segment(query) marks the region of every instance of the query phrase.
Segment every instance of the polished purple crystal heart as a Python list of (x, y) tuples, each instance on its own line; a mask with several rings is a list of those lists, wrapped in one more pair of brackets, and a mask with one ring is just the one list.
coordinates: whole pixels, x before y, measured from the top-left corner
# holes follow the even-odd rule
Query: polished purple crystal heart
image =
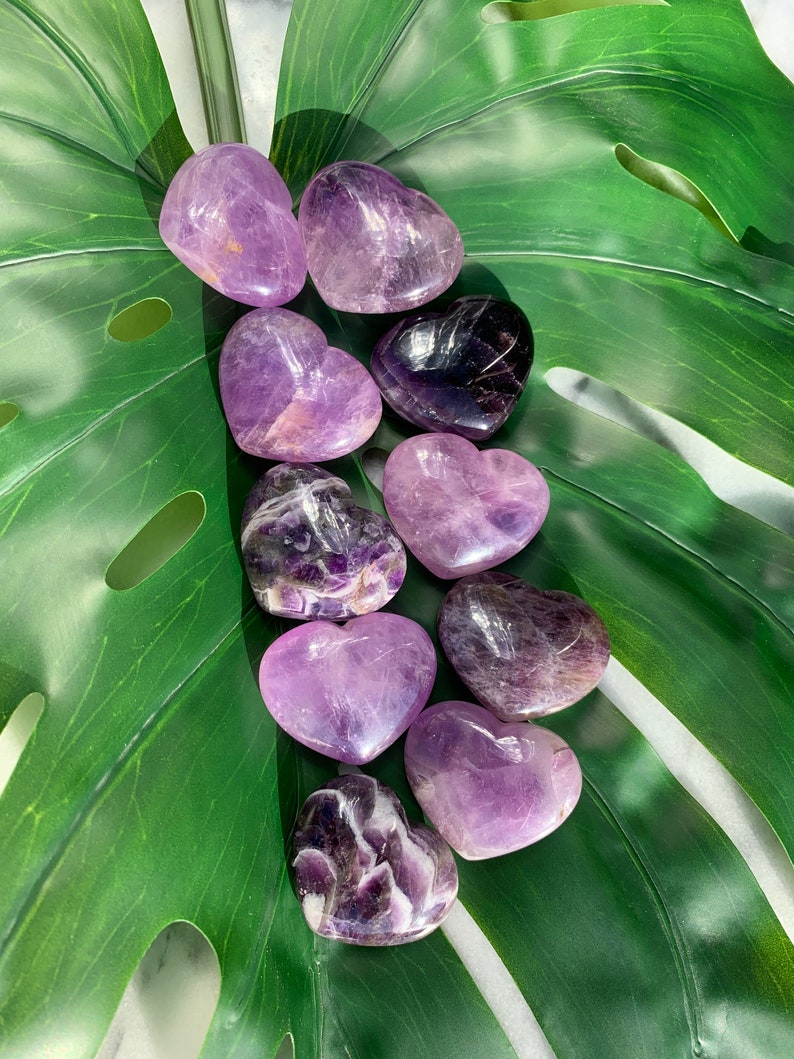
[(165, 195), (159, 222), (160, 236), (176, 257), (208, 284), (231, 299), (253, 306), (280, 306), (296, 296), (306, 281), (306, 263), (289, 190), (272, 164), (259, 152), (244, 144), (223, 143), (211, 145), (188, 158), (176, 173)]
[(413, 792), (424, 813), (455, 850), (468, 860), (480, 860), (515, 851), (542, 839), (558, 827), (569, 815), (579, 799), (582, 783), (581, 770), (575, 754), (561, 738), (549, 730), (526, 722), (503, 723), (482, 707), (468, 702), (452, 701), (436, 704), (422, 712), (409, 729), (405, 746), (406, 773)]
[(233, 324), (224, 342), (219, 364), (219, 381), (224, 412), (234, 439), (244, 451), (263, 458), (296, 462), (332, 460), (353, 451), (371, 436), (380, 421), (382, 408), (379, 390), (364, 366), (348, 353), (328, 345), (321, 329), (309, 319), (282, 308), (259, 308)]
[(448, 288), (460, 272), (463, 260), (463, 245), (459, 231), (449, 216), (431, 198), (402, 184), (394, 175), (376, 166), (358, 161), (337, 161), (319, 171), (307, 185), (300, 204), (298, 219), (310, 275), (324, 302), (338, 310), (365, 313), (383, 313), (410, 309), (425, 304)]
[(444, 314), (430, 313), (414, 315), (398, 323), (377, 342), (371, 357), (371, 372), (389, 406), (410, 422), (427, 430), (445, 431), (473, 440), (487, 439), (507, 420), (525, 387), (533, 359), (533, 335), (527, 318), (515, 304), (489, 296), (471, 296), (456, 300)]
[(395, 595), (405, 576), (406, 558), (402, 544), (386, 518), (376, 512), (356, 506), (346, 482), (322, 468), (309, 464), (282, 464), (272, 468), (256, 482), (247, 500), (242, 516), (241, 545), (246, 572), (259, 605), (270, 613), (296, 619), (347, 619), (379, 609)]
[(426, 936), (442, 922), (455, 902), (458, 886), (457, 870), (451, 851), (440, 835), (424, 824), (409, 822), (395, 792), (371, 776), (358, 774), (336, 777), (309, 796), (302, 808), (294, 832), (292, 860), (296, 892), (309, 927), (321, 936), (359, 945), (381, 946), (408, 943)]
[(383, 492), (385, 507), (400, 537), (421, 563), (440, 578), (453, 578), (485, 570), (515, 555), (536, 535), (548, 511), (549, 487), (536, 467), (517, 453), (496, 448), (480, 452), (470, 441), (447, 433), (418, 435), (402, 442), (391, 452), (384, 467)]
[(265, 704), (277, 723), (298, 741), (338, 761), (359, 765), (370, 761), (393, 743), (407, 728), (426, 703), (435, 678), (436, 656), (432, 641), (423, 628), (410, 619), (395, 614), (373, 613), (352, 619), (342, 626), (321, 620), (297, 627), (277, 638), (264, 653), (259, 670), (259, 685)]
[(602, 676), (610, 655), (610, 641), (602, 620), (584, 600), (564, 591), (540, 591), (518, 577), (502, 572), (486, 572), (463, 578), (448, 592), (439, 610), (438, 631), (442, 647), (457, 673), (482, 704), (503, 721), (526, 720), (553, 713), (576, 702), (593, 689)]

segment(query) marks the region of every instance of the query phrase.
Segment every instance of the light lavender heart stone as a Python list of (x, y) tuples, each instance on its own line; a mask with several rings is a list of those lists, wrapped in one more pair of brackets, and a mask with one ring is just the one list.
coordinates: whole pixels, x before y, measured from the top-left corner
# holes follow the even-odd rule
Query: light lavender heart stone
[(443, 649), (456, 671), (480, 702), (503, 721), (527, 720), (553, 713), (578, 701), (598, 684), (610, 657), (610, 640), (605, 626), (593, 609), (579, 597), (563, 591), (540, 591), (522, 579), (503, 572), (486, 572), (463, 578), (446, 595), (439, 611), (438, 630)]
[(380, 609), (398, 591), (406, 572), (406, 551), (387, 519), (375, 512), (357, 506), (345, 481), (316, 465), (283, 463), (272, 468), (254, 484), (242, 514), (241, 545), (246, 572), (258, 604), (270, 613), (290, 618), (343, 620)]
[(394, 614), (374, 613), (352, 619), (342, 626), (322, 620), (294, 628), (276, 639), (263, 654), (259, 672), (260, 689), (266, 706), (278, 724), (301, 743), (339, 761), (358, 765), (371, 761), (401, 735), (426, 704), (437, 671), (434, 646), (426, 631), (413, 620)]
[(190, 157), (175, 174), (164, 199), (159, 222), (160, 236), (174, 255), (205, 282), (228, 297), (248, 305), (277, 307), (297, 296), (306, 281), (306, 262), (289, 190), (272, 164), (256, 150), (244, 144), (223, 143), (211, 145)]
[(482, 707), (468, 702), (446, 701), (424, 710), (409, 728), (405, 748), (406, 773), (413, 792), (426, 815), (452, 847), (467, 860), (482, 860), (515, 851), (542, 839), (563, 823), (575, 806), (581, 793), (582, 777), (577, 757), (564, 741), (553, 732), (525, 722), (503, 723)]
[(348, 353), (328, 345), (321, 329), (309, 319), (283, 308), (259, 308), (234, 323), (224, 342), (219, 363), (219, 382), (224, 413), (236, 443), (246, 452), (268, 459), (296, 462), (332, 460), (353, 451), (370, 437), (381, 419), (382, 405), (378, 388), (366, 368)]
[(536, 466), (511, 450), (491, 449), (480, 452), (472, 442), (448, 433), (422, 434), (403, 441), (391, 452), (384, 467), (383, 486), (384, 502), (392, 523), (410, 551), (433, 573), (442, 578), (456, 578), (492, 567), (516, 554), (536, 535), (549, 509), (549, 489)]
[(409, 822), (395, 792), (372, 777), (360, 774), (336, 777), (309, 796), (301, 810), (294, 832), (292, 862), (296, 892), (309, 927), (321, 936), (359, 945), (378, 946), (401, 944), (423, 938), (443, 922), (455, 901), (458, 887), (457, 869), (451, 851), (440, 835), (424, 824)]
[(461, 236), (452, 219), (429, 197), (402, 184), (394, 175), (376, 166), (358, 161), (339, 161), (320, 170), (306, 186), (299, 208), (298, 219), (310, 276), (324, 301), (331, 307), (348, 312), (381, 313), (408, 310), (427, 303), (450, 286), (461, 269), (464, 254)]

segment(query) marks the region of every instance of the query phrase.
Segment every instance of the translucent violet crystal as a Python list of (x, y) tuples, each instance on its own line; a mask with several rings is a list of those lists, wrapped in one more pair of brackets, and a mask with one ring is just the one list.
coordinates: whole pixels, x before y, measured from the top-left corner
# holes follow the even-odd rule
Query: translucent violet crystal
[(429, 302), (452, 284), (461, 269), (464, 254), (461, 236), (452, 219), (429, 196), (404, 186), (391, 172), (360, 161), (338, 161), (319, 171), (308, 184), (301, 199), (298, 217), (309, 273), (324, 302), (333, 308), (349, 312), (382, 313), (409, 310)]
[(443, 600), (438, 617), (439, 638), (449, 661), (477, 699), (503, 721), (527, 720), (553, 713), (578, 701), (598, 684), (610, 657), (610, 639), (601, 618), (583, 599), (565, 591), (540, 591), (521, 578), (505, 573), (492, 571), (465, 577), (456, 583)]
[(425, 937), (444, 920), (456, 898), (458, 886), (457, 870), (450, 848), (439, 834), (423, 824), (409, 822), (395, 792), (371, 776), (358, 774), (335, 777), (308, 797), (300, 812), (293, 838), (292, 865), (296, 892), (309, 927), (321, 936), (359, 945), (378, 946), (402, 944)]
[(518, 453), (498, 448), (480, 452), (471, 441), (446, 433), (421, 434), (399, 443), (386, 460), (383, 478), (383, 500), (393, 524), (405, 544), (426, 568), (441, 578), (454, 578), (485, 570), (515, 555), (536, 535), (549, 509), (549, 488), (538, 469)]
[(387, 519), (374, 511), (356, 506), (346, 482), (322, 468), (309, 464), (282, 463), (269, 470), (254, 484), (242, 514), (241, 543), (246, 572), (259, 605), (268, 612), (289, 618), (342, 620), (377, 610), (393, 597), (404, 579), (406, 568), (405, 549)]
[(285, 308), (261, 308), (248, 313), (233, 325), (224, 341), (219, 363), (219, 383), (224, 412), (235, 442), (245, 451), (263, 458), (295, 462), (332, 460), (353, 451), (370, 437), (381, 419), (382, 407), (379, 391), (365, 367), (348, 352), (329, 346), (321, 329), (310, 320)]
[(533, 335), (527, 318), (517, 305), (491, 296), (470, 296), (455, 300), (445, 313), (418, 313), (399, 322), (377, 342), (371, 356), (371, 371), (386, 401), (401, 417), (426, 430), (446, 431), (475, 441), (487, 439), (506, 421), (524, 390), (533, 360)]
[(264, 702), (277, 723), (298, 741), (337, 760), (358, 765), (371, 761), (402, 734), (427, 702), (436, 674), (436, 656), (431, 638), (419, 624), (405, 617), (388, 613), (373, 613), (354, 618), (340, 626), (323, 620), (295, 627), (276, 639), (265, 652), (259, 669), (259, 683)]
[(306, 262), (288, 188), (273, 165), (259, 151), (241, 143), (213, 144), (189, 157), (176, 173), (165, 195), (159, 222), (160, 236), (174, 255), (205, 282), (228, 297), (248, 305), (274, 307), (288, 302), (300, 292), (306, 280)]
[(555, 733), (527, 722), (504, 723), (483, 707), (460, 700), (439, 703), (423, 711), (409, 729), (405, 746), (405, 767), (410, 786), (425, 814), (451, 846), (467, 860), (482, 860), (518, 850), (547, 836), (569, 816), (581, 794), (582, 778), (579, 763), (571, 748)]

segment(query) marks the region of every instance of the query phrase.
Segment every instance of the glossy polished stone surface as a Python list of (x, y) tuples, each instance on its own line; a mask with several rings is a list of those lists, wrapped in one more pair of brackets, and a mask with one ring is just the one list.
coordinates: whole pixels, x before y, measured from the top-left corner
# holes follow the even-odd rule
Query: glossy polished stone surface
[(306, 186), (299, 208), (298, 219), (310, 276), (324, 301), (331, 307), (348, 312), (381, 313), (409, 310), (425, 304), (451, 286), (463, 263), (463, 243), (455, 223), (432, 199), (420, 192), (407, 188), (392, 174), (376, 166), (356, 161), (338, 161), (319, 171)]
[(425, 937), (445, 919), (455, 899), (458, 887), (457, 869), (451, 851), (439, 834), (425, 825), (408, 821), (401, 803), (391, 789), (370, 776), (355, 774), (333, 778), (306, 799), (294, 832), (292, 865), (297, 895), (309, 927), (319, 935), (355, 944), (375, 946), (402, 944)]
[(259, 308), (235, 322), (224, 341), (219, 364), (219, 381), (224, 412), (235, 442), (245, 451), (262, 458), (295, 462), (332, 460), (353, 451), (371, 436), (381, 419), (382, 405), (378, 388), (364, 366), (348, 353), (328, 345), (321, 328), (306, 318), (283, 308)]
[(401, 321), (380, 339), (372, 352), (371, 371), (387, 403), (406, 420), (425, 429), (449, 432), (476, 441), (488, 438), (508, 419), (525, 387), (533, 359), (533, 335), (527, 318), (515, 304), (489, 296), (474, 296), (457, 299), (444, 314), (418, 314)]
[(413, 792), (426, 815), (453, 848), (467, 860), (480, 860), (522, 849), (551, 833), (569, 816), (580, 796), (582, 780), (578, 759), (565, 742), (553, 732), (525, 722), (503, 723), (482, 707), (468, 702), (449, 701), (426, 708), (408, 730), (405, 747), (406, 773)]
[(448, 433), (420, 434), (397, 445), (386, 461), (383, 479), (383, 501), (398, 534), (421, 563), (440, 578), (455, 578), (487, 569), (515, 555), (536, 535), (549, 509), (549, 489), (538, 468), (515, 452), (495, 448), (480, 452), (472, 442)]
[(356, 506), (346, 482), (322, 468), (309, 464), (282, 464), (271, 469), (256, 482), (247, 500), (242, 516), (241, 541), (245, 568), (257, 602), (266, 612), (290, 618), (342, 620), (377, 610), (396, 594), (405, 576), (406, 562), (404, 547), (386, 518), (375, 512)]
[(207, 147), (188, 158), (176, 173), (165, 195), (159, 222), (160, 236), (174, 255), (205, 282), (228, 297), (250, 306), (281, 306), (299, 294), (306, 280), (306, 262), (289, 191), (274, 166), (259, 152), (244, 144), (222, 143)]
[(338, 761), (359, 765), (369, 762), (394, 742), (404, 732), (426, 703), (436, 675), (436, 656), (432, 641), (421, 625), (407, 618), (389, 613), (373, 613), (352, 619), (342, 626), (325, 621), (312, 622), (292, 629), (274, 641), (263, 655), (259, 672), (260, 689), (266, 706), (279, 725), (299, 742)]
[(503, 721), (532, 719), (555, 712), (578, 701), (598, 684), (610, 657), (610, 640), (605, 626), (594, 610), (582, 599), (564, 591), (541, 591), (516, 576), (499, 572), (486, 572), (464, 578), (455, 584), (443, 600), (438, 617), (438, 636), (449, 661), (477, 699)]

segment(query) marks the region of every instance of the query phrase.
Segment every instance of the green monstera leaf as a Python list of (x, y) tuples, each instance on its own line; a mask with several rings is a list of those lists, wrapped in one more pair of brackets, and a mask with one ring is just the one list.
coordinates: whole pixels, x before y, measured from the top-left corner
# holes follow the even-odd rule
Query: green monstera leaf
[[(298, 1057), (508, 1056), (523, 1053), (528, 1003), (559, 1059), (789, 1056), (794, 1010), (794, 960), (789, 940), (739, 851), (601, 689), (553, 721), (582, 759), (586, 788), (571, 821), (539, 845), (493, 862), (461, 863), (461, 905), (451, 926), (416, 944), (379, 952), (326, 943), (309, 934), (290, 889), (283, 855), (298, 804), (335, 766), (280, 734), (262, 706), (254, 677), (260, 653), (283, 626), (256, 609), (240, 567), (237, 533), (245, 493), (262, 469), (229, 442), (217, 395), (217, 350), (238, 308), (211, 294), (164, 250), (155, 226), (166, 183), (188, 152), (148, 24), (135, 1), (10, 0), (0, 7), (3, 60), (0, 420), (3, 457), (0, 514), (5, 601), (0, 638), (0, 719), (44, 702), (40, 717), (0, 799), (0, 1056), (94, 1055), (132, 971), (160, 929), (178, 919), (194, 922), (216, 949), (223, 983), (203, 1054), (215, 1057), (271, 1056), (290, 1032)], [(736, 0), (714, 7), (701, 0), (656, 4), (488, 4), (470, 0), (297, 0), (287, 43), (273, 156), (297, 195), (315, 168), (340, 156), (377, 161), (439, 200), (462, 228), (468, 259), (454, 292), (503, 292), (526, 308), (536, 332), (537, 362), (521, 406), (492, 443), (517, 448), (545, 470), (553, 496), (544, 532), (508, 567), (540, 585), (577, 591), (603, 614), (618, 660), (736, 776), (791, 853), (792, 522), (787, 499), (726, 505), (652, 423), (650, 408), (772, 476), (790, 481), (794, 214), (791, 170), (794, 88), (766, 61)], [(297, 304), (362, 359), (384, 322), (328, 313), (309, 290)], [(445, 586), (414, 565), (392, 608), (432, 626)], [(466, 919), (516, 985), (503, 1014), (459, 927)], [(365, 452), (337, 463), (363, 502), (381, 504)], [(411, 806), (397, 746), (372, 765)], [(219, 135), (233, 117), (228, 80), (208, 74)], [(388, 416), (370, 446), (390, 449), (408, 430)], [(434, 699), (463, 692), (443, 665)], [(600, 394), (601, 416), (584, 406), (587, 394)]]

